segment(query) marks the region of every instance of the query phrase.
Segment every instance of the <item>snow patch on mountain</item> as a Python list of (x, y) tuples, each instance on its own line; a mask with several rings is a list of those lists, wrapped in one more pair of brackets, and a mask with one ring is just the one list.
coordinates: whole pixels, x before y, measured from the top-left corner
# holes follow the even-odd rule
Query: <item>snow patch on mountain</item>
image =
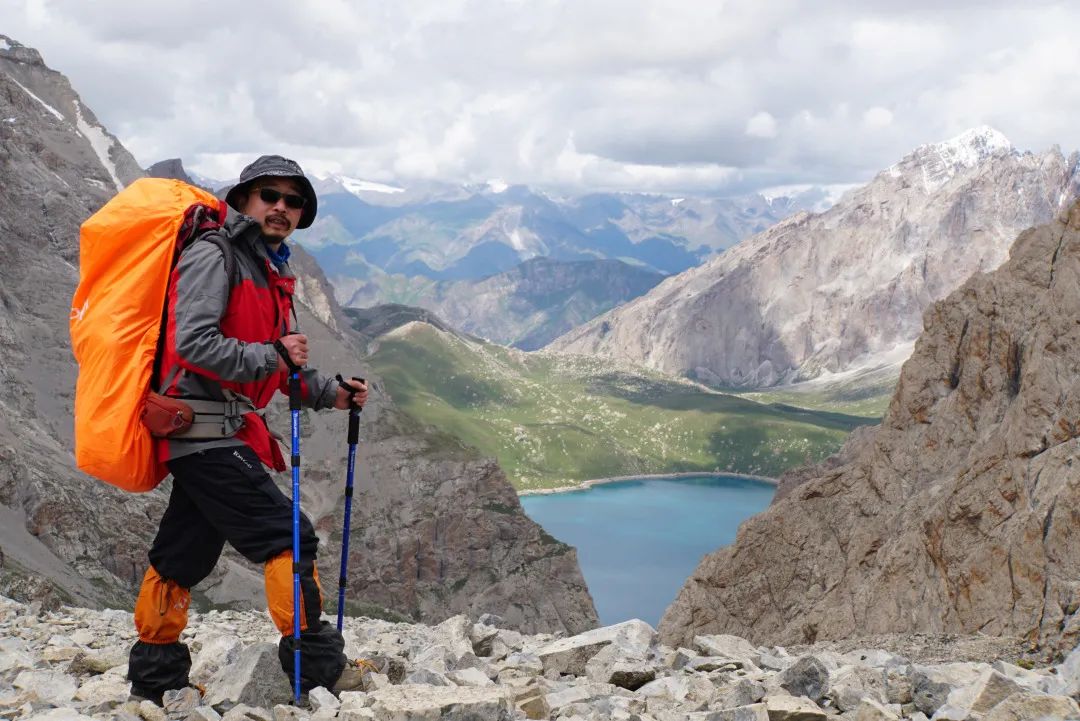
[(340, 182), (343, 187), (351, 193), (356, 194), (364, 192), (370, 192), (391, 194), (395, 194), (405, 192), (404, 188), (393, 186), (386, 184), (345, 176), (334, 175), (333, 178)]
[[(980, 166), (988, 159), (1002, 153), (1016, 152), (1011, 143), (1000, 131), (988, 126), (980, 126), (968, 130), (953, 138), (939, 143), (920, 146), (897, 165), (904, 166), (913, 164), (919, 167), (923, 187), (927, 193), (933, 193), (958, 176)], [(894, 177), (899, 177), (903, 170), (892, 165), (887, 172)]]
[(57, 119), (62, 122), (66, 120), (63, 114), (43, 100), (23, 85), (13, 78), (11, 78), (11, 81), (25, 92), (34, 100)]
[(109, 155), (113, 145), (113, 140), (107, 136), (103, 129), (91, 125), (84, 119), (79, 102), (74, 103), (76, 114), (76, 124), (79, 131), (90, 143), (101, 163), (112, 179), (117, 191), (123, 190), (124, 186), (118, 175), (116, 167)]

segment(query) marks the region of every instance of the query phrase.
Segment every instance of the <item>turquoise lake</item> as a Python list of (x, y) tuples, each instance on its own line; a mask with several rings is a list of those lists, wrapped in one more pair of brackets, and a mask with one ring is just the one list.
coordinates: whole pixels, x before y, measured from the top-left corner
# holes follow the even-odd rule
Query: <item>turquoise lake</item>
[(521, 502), (527, 514), (555, 538), (576, 547), (580, 564), (603, 626), (638, 617), (656, 627), (666, 608), (704, 555), (734, 541), (739, 523), (769, 506), (776, 487), (761, 481), (729, 476), (705, 476), (688, 478), (627, 480), (599, 485), (587, 489), (555, 494), (521, 496)]

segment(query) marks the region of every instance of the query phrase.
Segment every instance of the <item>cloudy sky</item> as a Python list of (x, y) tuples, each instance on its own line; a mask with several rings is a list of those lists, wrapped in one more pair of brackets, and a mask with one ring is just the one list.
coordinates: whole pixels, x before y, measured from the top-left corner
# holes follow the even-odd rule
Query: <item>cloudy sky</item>
[(144, 165), (179, 155), (188, 167), (214, 178), (232, 178), (250, 158), (265, 151), (289, 154), (311, 170), (407, 184), (423, 179), (480, 182), (494, 178), (561, 190), (620, 189), (728, 194), (786, 184), (843, 184), (864, 181), (920, 144), (944, 140), (981, 123), (999, 128), (1020, 149), (1080, 148), (1080, 3), (942, 0), (797, 2), (785, 0), (300, 0), (148, 2), (144, 0), (0, 0), (0, 32), (40, 50), (51, 67), (67, 75), (84, 100)]

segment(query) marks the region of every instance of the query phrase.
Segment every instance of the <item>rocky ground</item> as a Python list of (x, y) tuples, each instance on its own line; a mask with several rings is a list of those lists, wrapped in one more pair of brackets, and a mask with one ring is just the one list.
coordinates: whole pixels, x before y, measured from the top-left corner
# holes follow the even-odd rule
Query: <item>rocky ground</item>
[(135, 636), (130, 612), (65, 607), (53, 612), (0, 597), (0, 718), (49, 721), (93, 719), (214, 721), (239, 720), (508, 721), (527, 718), (572, 721), (805, 721), (832, 719), (859, 721), (1031, 721), (1035, 719), (1080, 719), (1080, 652), (1051, 667), (1023, 658), (1023, 648), (1010, 640), (929, 636), (881, 637), (883, 644), (906, 654), (836, 642), (799, 648), (757, 647), (735, 636), (697, 636), (689, 649), (661, 646), (652, 627), (635, 620), (569, 637), (524, 634), (500, 627), (501, 619), (488, 615), (475, 622), (458, 615), (434, 627), (356, 618), (347, 620), (345, 632), (349, 656), (371, 658), (384, 673), (370, 672), (366, 691), (344, 692), (338, 699), (324, 689), (314, 689), (301, 707), (291, 705), (291, 689), (276, 660), (276, 632), (264, 613), (230, 611), (193, 614), (184, 636), (193, 653), (192, 681), (203, 688), (166, 693), (164, 708), (130, 699), (125, 660)]

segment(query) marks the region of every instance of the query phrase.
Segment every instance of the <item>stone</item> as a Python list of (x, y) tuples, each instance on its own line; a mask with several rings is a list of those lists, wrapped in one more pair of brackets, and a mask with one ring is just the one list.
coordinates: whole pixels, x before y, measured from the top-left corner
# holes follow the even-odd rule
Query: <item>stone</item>
[(243, 649), (243, 645), (239, 637), (232, 634), (216, 635), (204, 642), (198, 653), (193, 656), (189, 678), (194, 683), (207, 684), (222, 668), (229, 667), (237, 662)]
[(771, 717), (765, 704), (755, 704), (740, 707), (699, 713), (691, 713), (685, 717), (689, 721), (770, 721)]
[(593, 683), (581, 683), (556, 690), (546, 694), (546, 702), (553, 713), (562, 708), (576, 703), (585, 702), (610, 695), (614, 689), (612, 685)]
[(527, 652), (516, 652), (509, 655), (501, 662), (497, 664), (497, 668), (519, 670), (532, 675), (538, 675), (544, 672), (544, 666), (540, 657), (533, 653)]
[(448, 646), (441, 644), (427, 646), (418, 654), (411, 659), (411, 664), (414, 668), (425, 669), (441, 673), (446, 673), (452, 667), (451, 650)]
[(96, 639), (95, 635), (87, 629), (83, 628), (80, 628), (71, 635), (71, 641), (75, 644), (81, 646), (87, 646), (94, 642)]
[(148, 700), (144, 700), (138, 703), (137, 710), (139, 716), (145, 721), (167, 721), (167, 716), (163, 708)]
[(202, 699), (201, 695), (198, 689), (191, 687), (187, 687), (182, 689), (166, 691), (163, 695), (163, 706), (167, 714), (171, 716), (184, 716), (201, 705)]
[(82, 652), (80, 648), (73, 646), (53, 646), (43, 650), (41, 657), (43, 661), (52, 662), (68, 661), (72, 660)]
[(23, 716), (21, 721), (94, 721), (93, 717), (84, 715), (73, 709), (67, 708), (53, 708), (55, 709), (46, 710)]
[(34, 658), (18, 647), (11, 650), (0, 650), (0, 673), (6, 673), (26, 669), (33, 669), (35, 662)]
[(747, 660), (755, 665), (759, 665), (761, 656), (756, 647), (742, 637), (724, 634), (708, 634), (695, 636), (693, 640), (694, 650), (703, 655), (724, 658), (734, 660)]
[(549, 719), (552, 710), (543, 689), (535, 685), (529, 685), (515, 692), (513, 699), (515, 707), (529, 719)]
[(60, 707), (73, 699), (78, 688), (77, 681), (66, 673), (55, 671), (28, 671), (20, 671), (13, 681), (14, 688), (32, 692), (41, 700)]
[(310, 714), (304, 709), (291, 705), (279, 704), (274, 706), (271, 712), (273, 721), (308, 721)]
[(759, 683), (746, 680), (741, 680), (731, 684), (726, 684), (719, 686), (714, 701), (714, 705), (723, 708), (754, 705), (766, 696), (766, 688)]
[(675, 670), (680, 670), (687, 666), (690, 661), (701, 656), (694, 650), (681, 647), (675, 650), (670, 662), (668, 665)]
[(852, 711), (858, 708), (864, 699), (869, 699), (882, 704), (887, 703), (886, 684), (883, 671), (863, 666), (844, 666), (830, 676), (828, 696), (833, 702), (836, 708), (843, 712)]
[(256, 643), (244, 648), (236, 662), (218, 670), (207, 685), (208, 690), (206, 703), (217, 708), (244, 704), (271, 707), (277, 704), (287, 704), (294, 698), (289, 678), (283, 672), (278, 658), (276, 645), (269, 643)]
[(954, 690), (974, 684), (982, 673), (989, 667), (984, 664), (952, 663), (933, 666), (913, 666), (911, 673), (913, 688), (913, 702), (918, 710), (929, 716), (933, 716), (939, 708), (945, 704), (949, 696)]
[(655, 642), (657, 632), (642, 620), (634, 619), (625, 622), (588, 631), (569, 638), (556, 640), (537, 649), (536, 654), (542, 661), (545, 673), (550, 672), (580, 676), (585, 675), (585, 667), (588, 661), (605, 646), (615, 644), (619, 646), (627, 653), (637, 652), (642, 655), (646, 654)]
[(456, 668), (455, 662), (463, 656), (474, 654), (472, 638), (473, 624), (469, 618), (460, 614), (445, 620), (437, 625), (434, 630), (436, 634), (443, 638), (448, 650), (448, 656), (451, 662), (451, 668)]
[[(1064, 693), (1067, 695), (1075, 697), (1080, 695), (1080, 644), (1070, 651), (1061, 664), (1054, 667), (1058, 677), (1062, 680), (1065, 685)], [(3, 670), (2, 655), (0, 655), (0, 670)]]
[(858, 706), (855, 710), (853, 721), (900, 721), (900, 716), (894, 713), (883, 704), (870, 698), (865, 698)]
[(242, 703), (228, 710), (222, 717), (222, 721), (273, 721), (272, 712), (260, 707), (255, 707)]
[(89, 677), (77, 690), (73, 696), (77, 700), (95, 704), (106, 703), (114, 703), (118, 704), (126, 701), (129, 695), (130, 683), (126, 679), (106, 676)]
[(885, 688), (885, 701), (890, 704), (897, 704), (906, 705), (912, 703), (914, 695), (914, 685), (911, 678), (909, 666), (887, 666), (883, 673)]
[(691, 671), (708, 673), (714, 671), (733, 671), (744, 668), (744, 664), (750, 663), (747, 661), (718, 657), (705, 657), (699, 656), (688, 661), (684, 668), (686, 671)]
[(387, 688), (370, 693), (370, 707), (377, 721), (434, 721), (438, 719), (461, 721), (472, 719), (487, 721), (513, 721), (514, 709), (505, 690), (491, 687), (487, 688), (453, 687), (446, 688), (406, 684)]
[(881, 669), (907, 665), (909, 661), (904, 657), (879, 649), (859, 649), (842, 654), (841, 663), (850, 665), (871, 667)]
[(1068, 685), (1060, 676), (1026, 669), (998, 659), (992, 665), (993, 669), (1013, 680), (1023, 688), (1037, 693), (1053, 695), (1067, 695)]
[(340, 700), (327, 689), (321, 686), (313, 689), (308, 693), (309, 704), (314, 711), (328, 710), (335, 711), (340, 708)]
[(1021, 687), (1013, 680), (992, 669), (983, 673), (974, 684), (955, 690), (949, 694), (946, 703), (948, 707), (961, 710), (971, 716), (981, 716), (985, 714), (1002, 701), (1013, 694), (1022, 691)]
[(828, 715), (813, 701), (806, 697), (799, 697), (780, 695), (766, 697), (764, 704), (770, 721), (826, 721)]
[(461, 686), (474, 686), (478, 687), (495, 685), (488, 675), (479, 669), (475, 668), (466, 668), (459, 670), (453, 671), (448, 674), (449, 679), (455, 684)]
[(1027, 692), (1020, 692), (1009, 696), (994, 707), (984, 716), (982, 721), (1031, 721), (1035, 719), (1068, 719), (1072, 721), (1080, 718), (1080, 706), (1070, 697), (1058, 695), (1045, 695)]
[(827, 693), (829, 689), (829, 672), (821, 660), (813, 656), (803, 656), (795, 664), (778, 674), (774, 681), (779, 686), (793, 696), (804, 696), (816, 702), (821, 700)]
[(626, 654), (623, 647), (612, 644), (601, 649), (586, 664), (586, 676), (591, 680), (599, 683), (610, 684), (631, 690), (635, 690), (656, 678), (657, 672), (656, 667), (640, 656)]
[(373, 710), (368, 708), (362, 708), (360, 709), (352, 709), (340, 711), (337, 716), (338, 721), (375, 721), (375, 714)]
[(191, 711), (185, 718), (184, 721), (221, 721), (221, 715), (210, 706), (201, 706)]
[(441, 686), (453, 686), (454, 684), (449, 677), (442, 673), (426, 668), (419, 668), (407, 676), (405, 680), (405, 684), (416, 685)]
[(72, 674), (103, 674), (116, 667), (125, 665), (127, 661), (127, 653), (116, 649), (96, 651), (82, 651), (73, 658), (68, 668), (68, 672)]

